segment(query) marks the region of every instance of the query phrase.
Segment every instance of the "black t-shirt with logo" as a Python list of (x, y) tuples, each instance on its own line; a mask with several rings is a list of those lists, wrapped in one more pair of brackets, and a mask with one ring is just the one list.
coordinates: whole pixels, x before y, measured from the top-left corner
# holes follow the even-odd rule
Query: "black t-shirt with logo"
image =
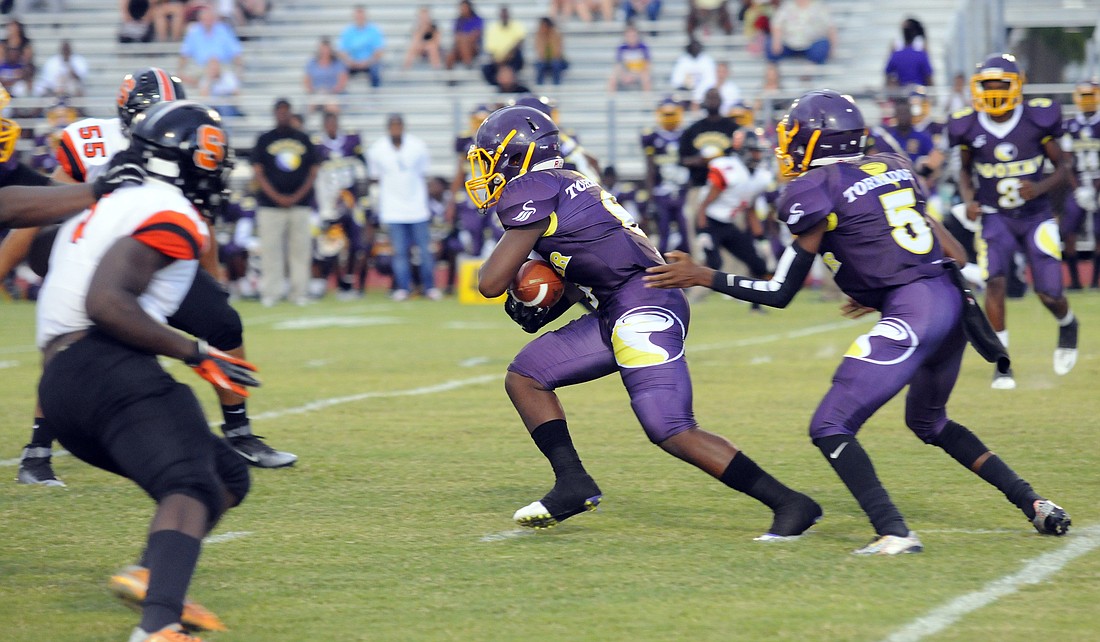
[[(251, 163), (262, 165), (265, 176), (270, 184), (281, 194), (292, 194), (306, 182), (313, 167), (321, 161), (308, 135), (297, 129), (277, 129), (259, 135), (251, 154)], [(256, 197), (260, 206), (275, 208), (275, 204), (261, 189)], [(309, 205), (312, 199), (312, 189), (298, 201), (297, 205)]]

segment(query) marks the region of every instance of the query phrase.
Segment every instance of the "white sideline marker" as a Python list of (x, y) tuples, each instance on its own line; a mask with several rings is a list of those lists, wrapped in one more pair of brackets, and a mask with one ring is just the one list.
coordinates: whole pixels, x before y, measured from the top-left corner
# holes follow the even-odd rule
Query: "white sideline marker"
[(1068, 542), (1058, 550), (1045, 553), (1031, 560), (1018, 572), (1000, 578), (989, 583), (981, 589), (958, 597), (932, 610), (889, 635), (883, 642), (916, 642), (946, 629), (966, 615), (993, 603), (1002, 597), (1015, 593), (1024, 585), (1037, 584), (1049, 578), (1075, 559), (1100, 547), (1100, 526), (1093, 526), (1070, 531), (1067, 536)]

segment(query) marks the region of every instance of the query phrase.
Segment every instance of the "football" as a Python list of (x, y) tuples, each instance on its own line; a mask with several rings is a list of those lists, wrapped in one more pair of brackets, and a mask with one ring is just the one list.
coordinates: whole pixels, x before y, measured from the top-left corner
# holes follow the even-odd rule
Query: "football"
[(509, 289), (513, 297), (525, 305), (532, 307), (547, 308), (551, 307), (559, 301), (565, 289), (564, 282), (547, 261), (536, 259), (531, 259), (524, 263), (519, 270)]

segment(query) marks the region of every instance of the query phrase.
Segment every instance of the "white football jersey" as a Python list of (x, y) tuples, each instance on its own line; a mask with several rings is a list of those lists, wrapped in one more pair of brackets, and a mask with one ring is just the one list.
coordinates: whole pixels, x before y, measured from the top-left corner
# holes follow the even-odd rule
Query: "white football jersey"
[(142, 309), (156, 320), (163, 322), (176, 311), (191, 286), (198, 267), (198, 259), (207, 241), (207, 228), (196, 209), (177, 187), (151, 178), (143, 184), (121, 188), (101, 199), (95, 206), (65, 223), (58, 232), (50, 257), (48, 273), (40, 292), (37, 307), (37, 344), (41, 349), (54, 337), (93, 326), (86, 313), (85, 301), (92, 277), (103, 256), (117, 240), (129, 236), (177, 260), (155, 273), (139, 302)]
[(736, 215), (753, 210), (757, 197), (762, 194), (773, 181), (775, 176), (762, 164), (750, 173), (742, 160), (736, 156), (721, 156), (708, 161), (708, 185), (711, 190), (721, 190), (720, 195), (707, 207), (706, 216), (714, 220), (727, 223), (732, 221)]
[(77, 182), (91, 183), (105, 170), (110, 160), (116, 153), (129, 147), (130, 142), (128, 137), (123, 131), (120, 118), (107, 119), (87, 118), (66, 126), (62, 133), (60, 144), (57, 151), (57, 159), (62, 170)]

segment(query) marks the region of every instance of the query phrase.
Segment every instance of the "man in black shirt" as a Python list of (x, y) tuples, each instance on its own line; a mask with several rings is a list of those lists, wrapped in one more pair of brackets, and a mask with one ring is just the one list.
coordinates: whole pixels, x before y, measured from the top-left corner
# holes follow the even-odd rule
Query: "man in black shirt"
[(272, 306), (283, 296), (285, 275), (289, 274), (290, 285), (289, 300), (299, 305), (306, 305), (312, 257), (310, 216), (313, 185), (318, 172), (320, 161), (309, 136), (291, 125), (292, 113), (290, 102), (279, 98), (274, 107), (276, 127), (258, 137), (251, 155), (254, 173), (259, 186), (257, 220), (261, 245), (261, 300), (265, 306)]
[(689, 243), (694, 237), (694, 223), (698, 216), (698, 211), (707, 183), (708, 162), (713, 158), (724, 155), (733, 147), (732, 136), (739, 126), (733, 118), (722, 115), (720, 111), (721, 95), (717, 88), (711, 88), (705, 93), (702, 106), (706, 113), (705, 117), (691, 124), (681, 136), (679, 146), (680, 164), (688, 168), (690, 176), (689, 189), (685, 204), (685, 216), (688, 226)]

